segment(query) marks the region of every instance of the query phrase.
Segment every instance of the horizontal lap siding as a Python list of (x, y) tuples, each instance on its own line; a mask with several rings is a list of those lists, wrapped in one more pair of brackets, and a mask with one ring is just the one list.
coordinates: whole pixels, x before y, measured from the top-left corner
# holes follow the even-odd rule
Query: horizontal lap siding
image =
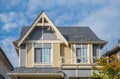
[(27, 46), (27, 67), (33, 67), (33, 56), (32, 51), (33, 53), (32, 48), (32, 43), (28, 43)]
[(53, 46), (53, 67), (59, 67), (59, 63), (60, 53), (60, 44), (56, 43), (54, 43)]
[(76, 57), (75, 59), (76, 55), (75, 48), (75, 44), (71, 44), (71, 54), (72, 52), (71, 56), (72, 54), (71, 59), (72, 57), (71, 62), (72, 64), (76, 63)]
[(70, 47), (64, 46), (65, 59), (65, 64), (70, 64), (71, 62), (71, 52)]
[(71, 51), (70, 47), (68, 47), (65, 45), (61, 45), (60, 50), (61, 56), (63, 57), (62, 62), (62, 63), (66, 64), (70, 64), (71, 62)]
[(92, 48), (92, 44), (89, 44), (89, 53), (88, 51), (89, 55), (89, 62), (92, 63), (93, 61), (93, 57), (92, 52), (93, 52)]
[(24, 44), (23, 43), (20, 47), (20, 67), (25, 67), (26, 65), (26, 45)]

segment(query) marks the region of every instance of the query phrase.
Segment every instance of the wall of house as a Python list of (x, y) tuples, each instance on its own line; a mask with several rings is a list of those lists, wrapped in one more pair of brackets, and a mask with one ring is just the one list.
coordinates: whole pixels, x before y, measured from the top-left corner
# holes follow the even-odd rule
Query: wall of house
[(10, 70), (10, 69), (6, 59), (4, 58), (0, 50), (0, 76), (1, 74), (4, 78), (8, 79), (12, 79), (6, 74), (11, 71)]
[(49, 27), (48, 26), (42, 27), (38, 26), (40, 27), (35, 27), (35, 28), (29, 36), (29, 40), (43, 40), (41, 39), (46, 40), (56, 40), (57, 38), (57, 37), (54, 31)]
[(93, 63), (93, 46), (92, 48), (93, 44), (89, 44), (89, 62), (92, 63)]
[[(26, 60), (27, 61), (25, 62), (25, 60), (21, 59), (22, 58), (24, 57), (21, 57), (20, 60), (22, 61), (19, 63), (23, 64), (25, 64), (21, 62), (24, 62), (26, 63), (26, 66), (27, 67), (34, 67), (34, 64), (35, 64), (34, 61), (34, 47), (33, 43), (27, 43), (27, 53), (25, 54), (26, 58), (25, 56)], [(53, 67), (59, 67), (60, 63), (59, 65), (60, 53), (60, 44), (58, 43), (53, 43), (53, 52), (52, 50), (53, 56)], [(41, 66), (37, 66), (37, 64), (35, 67), (39, 67)], [(20, 56), (24, 56), (21, 54), (20, 54)], [(35, 46), (38, 45), (37, 43)], [(22, 53), (24, 52), (19, 52)], [(20, 66), (22, 66), (21, 64)]]
[(74, 64), (76, 61), (76, 57), (75, 59), (76, 55), (75, 44), (71, 44), (71, 64)]
[[(68, 45), (70, 46), (68, 47), (64, 44), (57, 43), (53, 43), (52, 46), (53, 51), (52, 49), (53, 57), (53, 65), (51, 66), (55, 67), (59, 67), (61, 65), (60, 60), (61, 62), (62, 60), (62, 64), (74, 64), (76, 63), (76, 57), (75, 59), (76, 55), (75, 48), (75, 44)], [(34, 65), (34, 44), (36, 43), (27, 43), (26, 45), (27, 47), (26, 48), (28, 49), (23, 49), (21, 53), (22, 53), (24, 54), (20, 54), (20, 56), (23, 56), (19, 59), (21, 59), (20, 66), (33, 67)], [(89, 63), (92, 63), (93, 61), (93, 53), (94, 55), (93, 50), (93, 45), (92, 44), (88, 44), (88, 53), (89, 57), (88, 60), (89, 58)], [(26, 50), (27, 53), (24, 53), (24, 51)], [(60, 59), (61, 57), (61, 60)]]
[[(60, 40), (57, 40), (58, 38), (55, 33), (50, 27), (46, 26), (44, 27), (35, 27), (35, 28), (29, 36), (29, 39), (26, 40), (25, 44), (22, 44), (20, 47), (19, 54), (20, 58), (19, 63), (20, 61), (20, 67), (24, 66), (29, 67), (34, 67), (34, 47), (35, 49), (34, 45), (36, 42), (34, 41), (38, 41), (37, 42), (42, 40), (42, 41), (46, 40), (50, 41), (49, 40), (53, 41), (51, 40), (56, 41), (54, 40), (58, 41)], [(62, 61), (62, 63), (67, 64), (75, 64), (76, 62), (76, 44), (74, 43), (68, 45), (70, 46), (66, 46), (65, 44), (57, 42), (58, 43), (52, 43), (51, 42), (52, 46), (53, 51), (52, 49), (53, 57), (53, 62), (52, 66), (55, 67), (59, 67), (61, 63), (60, 62), (60, 57)], [(96, 53), (96, 49), (97, 50), (99, 46), (98, 45), (88, 44), (88, 51), (87, 49), (89, 57), (89, 59), (88, 57), (89, 63), (93, 63), (93, 57), (97, 55)], [(39, 67), (41, 66), (37, 66), (35, 67)], [(32, 42), (29, 41), (32, 40)]]
[(27, 67), (33, 67), (33, 47), (32, 43), (27, 43), (27, 62), (26, 60)]
[[(71, 44), (68, 48), (66, 45), (62, 44), (61, 43), (60, 50), (60, 56), (64, 57), (62, 59), (62, 63), (67, 64), (75, 64), (76, 62), (76, 44)], [(93, 61), (92, 57), (93, 59), (93, 49), (92, 44), (88, 44), (88, 51), (89, 59), (88, 57), (89, 63), (92, 63)]]
[(60, 54), (62, 58), (60, 59), (62, 59), (62, 63), (66, 64), (70, 64), (71, 62), (71, 50), (69, 46), (68, 48), (65, 44), (61, 44), (60, 47)]
[(44, 27), (43, 30), (43, 39), (46, 40), (57, 40), (57, 36), (56, 36), (54, 31), (49, 27)]
[(26, 52), (27, 52), (26, 48), (26, 44), (21, 44), (19, 52), (20, 51), (22, 53), (19, 54), (20, 58), (20, 67), (25, 67), (26, 65)]
[(60, 65), (59, 60), (60, 62), (59, 58), (60, 60), (60, 44), (58, 43), (54, 43), (53, 46), (53, 67), (59, 67)]

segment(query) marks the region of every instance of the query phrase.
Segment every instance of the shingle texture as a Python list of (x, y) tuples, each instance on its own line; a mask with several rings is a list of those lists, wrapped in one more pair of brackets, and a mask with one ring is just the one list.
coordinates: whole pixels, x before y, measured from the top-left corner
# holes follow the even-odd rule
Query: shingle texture
[[(57, 27), (58, 29), (68, 42), (75, 42), (80, 43), (83, 42), (81, 43), (93, 42), (106, 43), (104, 40), (99, 39), (89, 27), (66, 27), (60, 26), (62, 27)], [(30, 27), (23, 27), (21, 32), (20, 39), (22, 38), (24, 34), (28, 31)]]
[(59, 73), (59, 72), (58, 68), (51, 68), (53, 67), (49, 68), (34, 68), (36, 67), (31, 68), (19, 67), (18, 67), (14, 69), (14, 71), (9, 72), (12, 73)]
[(93, 32), (89, 27), (58, 27), (59, 30), (63, 35), (69, 42), (87, 42), (90, 41), (88, 42), (93, 41), (103, 41), (99, 39)]

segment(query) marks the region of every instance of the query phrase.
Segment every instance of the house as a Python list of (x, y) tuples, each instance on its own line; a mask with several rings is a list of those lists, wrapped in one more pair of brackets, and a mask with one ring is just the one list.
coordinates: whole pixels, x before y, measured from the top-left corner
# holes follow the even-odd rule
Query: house
[(63, 27), (65, 26), (58, 27), (54, 25), (54, 24), (46, 14), (43, 10), (41, 13), (33, 23), (30, 27), (23, 27), (21, 33), (20, 38), (17, 40), (13, 42), (16, 50), (19, 57), (19, 67), (16, 68), (11, 72), (7, 74), (14, 79), (60, 79), (65, 79), (70, 78), (68, 79), (85, 78), (92, 77), (92, 73), (91, 64), (95, 63), (94, 59), (100, 56), (100, 50), (107, 42), (98, 38), (94, 33), (89, 27), (80, 27), (76, 26), (72, 27)]
[(8, 59), (1, 47), (0, 48), (0, 79), (12, 79), (6, 74), (9, 72), (13, 70), (14, 68)]
[(109, 56), (109, 57), (114, 54), (117, 54), (118, 55), (118, 59), (120, 59), (120, 42), (117, 44), (103, 55), (108, 56)]

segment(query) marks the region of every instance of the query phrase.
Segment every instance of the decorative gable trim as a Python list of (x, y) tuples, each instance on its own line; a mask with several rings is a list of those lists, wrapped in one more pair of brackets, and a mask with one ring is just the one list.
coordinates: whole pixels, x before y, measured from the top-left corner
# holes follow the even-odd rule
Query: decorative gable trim
[(21, 44), (31, 32), (34, 28), (34, 27), (39, 26), (49, 26), (54, 30), (55, 30), (56, 33), (64, 43), (68, 46), (68, 42), (60, 32), (52, 22), (45, 13), (43, 10), (40, 15), (38, 17), (34, 22), (30, 28), (26, 33), (19, 41), (18, 44), (18, 48)]

